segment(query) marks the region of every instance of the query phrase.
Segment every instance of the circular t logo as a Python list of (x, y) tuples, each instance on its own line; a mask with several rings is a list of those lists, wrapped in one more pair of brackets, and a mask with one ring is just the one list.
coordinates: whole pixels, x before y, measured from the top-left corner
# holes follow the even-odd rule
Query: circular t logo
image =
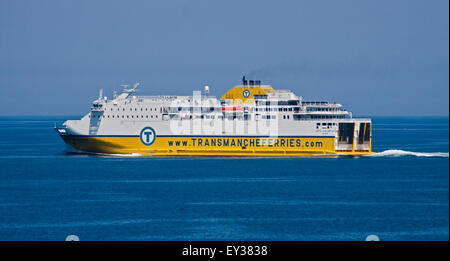
[(250, 95), (250, 91), (248, 90), (244, 90), (243, 93), (244, 98), (248, 98)]
[(142, 143), (147, 146), (152, 145), (156, 138), (156, 133), (153, 128), (149, 127), (145, 127), (141, 132), (140, 134), (140, 138)]

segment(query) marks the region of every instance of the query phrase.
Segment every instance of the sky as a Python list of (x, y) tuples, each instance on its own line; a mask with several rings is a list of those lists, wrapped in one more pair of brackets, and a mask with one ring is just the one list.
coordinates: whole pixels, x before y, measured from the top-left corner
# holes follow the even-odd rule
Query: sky
[(103, 88), (104, 94), (111, 97), (114, 90), (121, 92), (120, 84), (142, 83), (141, 95), (192, 95), (192, 90), (201, 90), (205, 84), (210, 86), (212, 95), (220, 97), (228, 90), (239, 83), (243, 75), (271, 85), (276, 89), (290, 89), (306, 100), (323, 100), (340, 103), (354, 115), (377, 116), (448, 116), (449, 100), (449, 0), (361, 0), (255, 1), (167, 0), (163, 1), (65, 0), (0, 0), (0, 115), (83, 115), (88, 113), (92, 101), (97, 98), (99, 89)]

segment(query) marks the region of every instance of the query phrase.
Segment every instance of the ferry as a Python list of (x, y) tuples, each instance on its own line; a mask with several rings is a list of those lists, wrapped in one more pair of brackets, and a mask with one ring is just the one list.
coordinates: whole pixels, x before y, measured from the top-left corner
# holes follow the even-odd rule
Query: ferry
[(271, 157), (333, 155), (363, 155), (372, 154), (371, 145), (371, 118), (353, 118), (352, 113), (344, 109), (341, 104), (322, 101), (308, 101), (289, 90), (278, 90), (269, 85), (264, 85), (258, 80), (247, 80), (244, 75), (240, 84), (232, 88), (219, 99), (210, 95), (210, 86), (205, 86), (203, 91), (194, 91), (192, 95), (186, 96), (167, 95), (159, 96), (136, 96), (140, 82), (130, 86), (124, 84), (122, 93), (109, 99), (100, 92), (99, 97), (93, 102), (89, 112), (79, 120), (68, 120), (55, 129), (66, 144), (79, 151), (104, 154), (128, 154), (158, 156), (226, 156)]

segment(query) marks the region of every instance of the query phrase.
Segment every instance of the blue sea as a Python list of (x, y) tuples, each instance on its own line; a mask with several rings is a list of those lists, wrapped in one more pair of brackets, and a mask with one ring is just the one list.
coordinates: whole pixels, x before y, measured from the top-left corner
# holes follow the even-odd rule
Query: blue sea
[(0, 117), (0, 240), (65, 240), (68, 235), (76, 235), (82, 240), (365, 240), (368, 235), (376, 235), (381, 240), (449, 240), (449, 118), (397, 117), (373, 117), (373, 150), (379, 152), (373, 156), (353, 157), (281, 158), (137, 157), (75, 153), (69, 150), (53, 129), (54, 124), (60, 125), (66, 119), (76, 119), (80, 117)]

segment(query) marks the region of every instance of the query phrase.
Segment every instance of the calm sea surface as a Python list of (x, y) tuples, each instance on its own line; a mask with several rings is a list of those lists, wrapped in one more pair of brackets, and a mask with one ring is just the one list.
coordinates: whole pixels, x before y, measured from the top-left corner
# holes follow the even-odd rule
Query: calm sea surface
[(75, 119), (79, 117), (0, 117), (0, 240), (65, 240), (66, 236), (73, 234), (84, 240), (364, 240), (368, 235), (375, 234), (382, 240), (449, 240), (449, 118), (373, 118), (373, 150), (380, 153), (374, 156), (327, 158), (199, 158), (99, 156), (70, 152), (53, 129), (54, 123), (60, 124), (66, 119)]

